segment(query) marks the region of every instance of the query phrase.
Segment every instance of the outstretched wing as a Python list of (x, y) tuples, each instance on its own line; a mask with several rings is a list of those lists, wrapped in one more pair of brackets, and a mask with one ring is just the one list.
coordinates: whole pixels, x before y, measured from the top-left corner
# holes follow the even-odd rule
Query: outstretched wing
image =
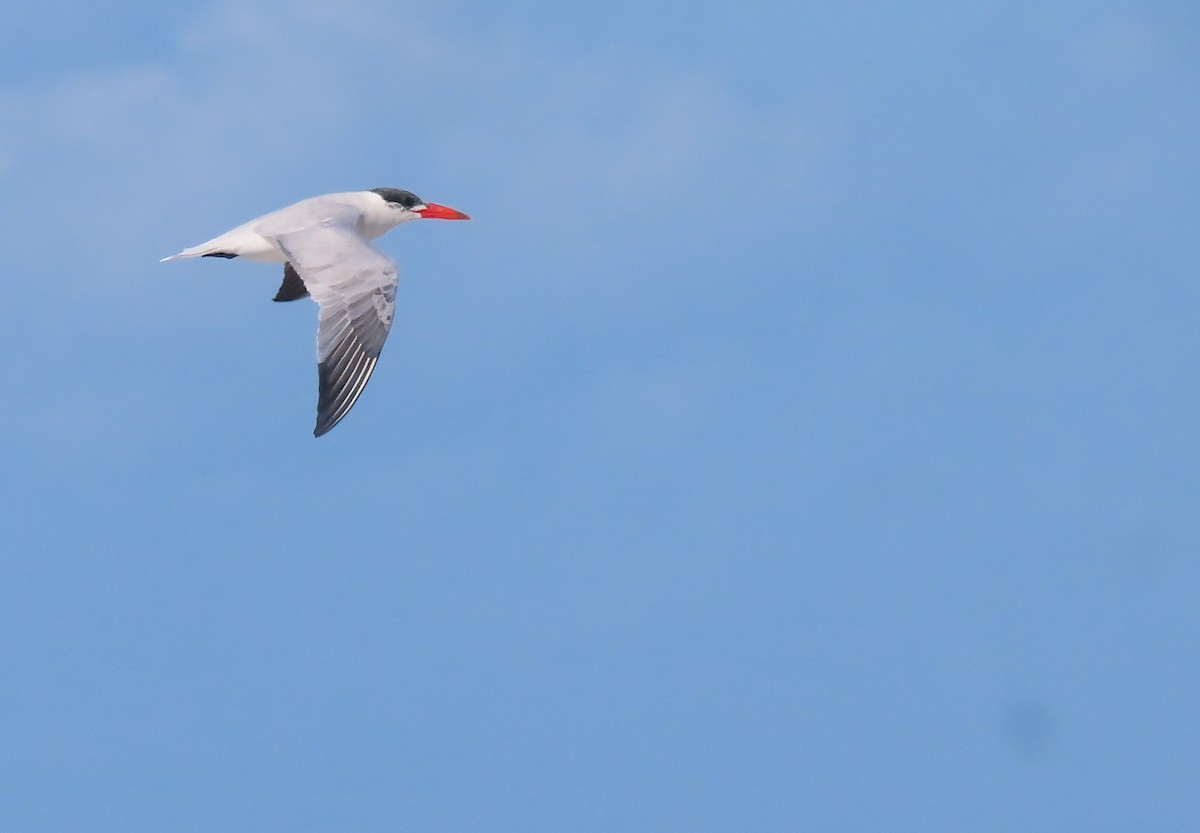
[(334, 427), (349, 411), (364, 389), (376, 365), (393, 320), (398, 273), (397, 264), (357, 235), (357, 215), (334, 212), (312, 225), (296, 230), (271, 235), (303, 281), (304, 286), (319, 305), (317, 344), (319, 391), (315, 436), (321, 436)]

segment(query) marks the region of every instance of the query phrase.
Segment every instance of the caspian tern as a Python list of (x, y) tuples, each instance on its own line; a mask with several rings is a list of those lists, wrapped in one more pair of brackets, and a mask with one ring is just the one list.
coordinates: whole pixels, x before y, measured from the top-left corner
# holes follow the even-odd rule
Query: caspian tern
[(193, 257), (246, 258), (250, 260), (285, 263), (283, 279), (274, 301), (292, 301), (310, 294), (319, 306), (317, 345), (319, 388), (315, 437), (327, 433), (346, 415), (361, 394), (374, 369), (393, 320), (398, 274), (397, 263), (368, 243), (401, 223), (420, 218), (455, 220), (471, 219), (456, 209), (425, 201), (406, 190), (384, 187), (367, 191), (336, 193), (310, 198), (257, 218), (212, 239), (165, 258), (161, 262)]

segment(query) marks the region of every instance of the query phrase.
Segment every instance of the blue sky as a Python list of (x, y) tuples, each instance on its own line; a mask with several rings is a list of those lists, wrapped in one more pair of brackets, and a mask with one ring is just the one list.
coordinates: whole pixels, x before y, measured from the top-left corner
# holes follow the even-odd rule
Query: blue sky
[[(3, 580), (0, 594), (0, 829), (16, 831), (947, 831), (1182, 830), (1198, 828), (1200, 503), (1197, 168), (1200, 12), (1179, 2), (695, 4), (684, 15), (666, 4), (275, 3), (49, 2), (6, 7), (0, 19), (0, 240), (6, 252)], [(273, 304), (276, 269), (237, 261), (158, 264), (158, 258), (306, 195), (384, 184), (471, 212), (473, 223), (406, 225), (380, 242), (402, 265), (396, 323), (378, 371), (355, 411), (329, 436), (313, 440), (315, 307)]]

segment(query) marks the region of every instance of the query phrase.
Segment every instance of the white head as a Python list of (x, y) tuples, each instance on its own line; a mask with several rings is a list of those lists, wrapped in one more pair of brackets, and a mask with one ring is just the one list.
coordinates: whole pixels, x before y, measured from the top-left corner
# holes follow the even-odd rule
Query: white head
[(426, 202), (410, 191), (388, 187), (372, 188), (371, 192), (379, 196), (389, 212), (397, 212), (388, 219), (393, 220), (392, 226), (409, 220), (422, 218), (428, 219), (464, 220), (471, 219), (465, 213), (439, 204)]

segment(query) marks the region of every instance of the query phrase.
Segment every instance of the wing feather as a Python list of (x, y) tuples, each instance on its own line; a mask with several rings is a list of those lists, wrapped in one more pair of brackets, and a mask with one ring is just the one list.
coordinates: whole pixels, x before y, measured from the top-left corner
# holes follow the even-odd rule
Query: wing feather
[(365, 241), (357, 232), (357, 213), (334, 211), (313, 224), (271, 236), (292, 265), (319, 308), (317, 340), (318, 376), (318, 397), (315, 436), (326, 434), (347, 414), (362, 393), (375, 368), (393, 320), (398, 273), (396, 263)]

